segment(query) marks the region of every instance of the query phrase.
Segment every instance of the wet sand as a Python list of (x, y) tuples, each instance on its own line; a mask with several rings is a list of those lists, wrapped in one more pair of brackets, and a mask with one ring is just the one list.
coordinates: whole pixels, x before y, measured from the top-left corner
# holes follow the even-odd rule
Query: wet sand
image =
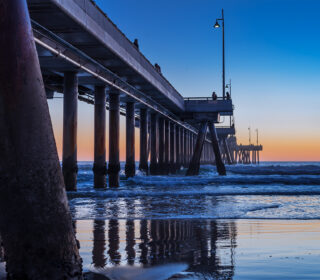
[(76, 221), (77, 235), (81, 245), (80, 252), (84, 262), (85, 271), (94, 271), (111, 279), (213, 279), (319, 279), (320, 275), (320, 220), (188, 220), (80, 220)]

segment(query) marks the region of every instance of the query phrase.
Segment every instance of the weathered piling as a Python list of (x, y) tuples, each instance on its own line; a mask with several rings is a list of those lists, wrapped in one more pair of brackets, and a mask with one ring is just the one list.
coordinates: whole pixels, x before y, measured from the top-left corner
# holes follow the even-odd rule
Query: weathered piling
[(144, 171), (142, 172), (148, 173), (148, 114), (147, 109), (141, 107), (140, 112), (140, 157), (139, 170)]
[(106, 175), (107, 171), (106, 166), (106, 86), (96, 86), (94, 94), (94, 163), (93, 167), (94, 177), (94, 188), (106, 188)]
[(60, 166), (50, 118), (43, 82), (29, 18), (26, 0), (1, 1), (0, 11), (0, 133), (0, 230), (5, 251), (7, 279), (82, 279), (81, 259), (79, 255), (70, 215)]
[(120, 108), (119, 91), (115, 89), (111, 89), (109, 93), (109, 165), (108, 169), (109, 187), (119, 187), (119, 173), (120, 169), (119, 154), (119, 134), (120, 122), (119, 124), (120, 116)]
[(156, 113), (152, 113), (151, 116), (151, 143), (150, 167), (150, 174), (152, 175), (156, 175), (158, 172), (158, 162), (159, 142), (159, 133), (158, 120), (158, 116)]
[(127, 102), (126, 107), (126, 156), (125, 173), (127, 178), (129, 177), (133, 177), (135, 174), (135, 113), (135, 106), (134, 102)]
[(164, 164), (164, 174), (168, 174), (169, 173), (170, 165), (170, 122), (169, 120), (165, 120), (165, 124), (164, 122), (165, 128), (165, 147)]
[(158, 160), (158, 174), (164, 174), (164, 169), (165, 143), (165, 129), (164, 118), (160, 117), (159, 120), (159, 132), (158, 137), (159, 141)]
[(200, 160), (206, 135), (207, 131), (208, 123), (207, 121), (203, 121), (201, 124), (198, 135), (194, 151), (193, 156), (186, 174), (188, 176), (198, 175), (199, 174), (200, 164)]
[(63, 154), (62, 167), (66, 189), (72, 191), (76, 190), (77, 186), (77, 173), (78, 169), (77, 164), (77, 113), (78, 91), (78, 87), (77, 74), (74, 72), (64, 72), (64, 95), (63, 118)]
[(176, 126), (176, 139), (175, 137), (176, 144), (175, 142), (176, 148), (176, 168), (175, 166), (176, 171), (179, 171), (181, 168), (181, 127), (177, 125)]
[(226, 156), (227, 162), (229, 165), (233, 163), (232, 162), (230, 152), (229, 147), (227, 143), (226, 138), (223, 138), (223, 144)]
[(170, 172), (168, 173), (174, 174), (176, 171), (176, 127), (174, 123), (172, 122), (170, 122)]
[(226, 175), (226, 171), (225, 166), (222, 160), (221, 155), (218, 139), (215, 127), (213, 122), (210, 122), (209, 124), (209, 128), (211, 136), (211, 140), (213, 149), (215, 156), (215, 161), (218, 173), (220, 174), (218, 175)]

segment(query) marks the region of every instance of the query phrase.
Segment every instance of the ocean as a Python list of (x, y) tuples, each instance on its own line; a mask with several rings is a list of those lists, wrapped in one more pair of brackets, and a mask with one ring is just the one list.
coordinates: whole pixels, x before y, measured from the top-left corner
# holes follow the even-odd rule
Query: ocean
[(185, 170), (181, 169), (177, 175), (163, 176), (146, 176), (138, 171), (135, 177), (128, 179), (121, 172), (120, 187), (115, 189), (94, 190), (93, 185), (92, 162), (79, 162), (78, 192), (68, 192), (69, 204), (75, 224), (85, 271), (94, 271), (111, 279), (304, 279), (320, 279), (319, 263), (320, 259), (320, 163), (300, 162), (263, 162), (258, 165), (237, 165), (227, 166), (227, 176), (218, 176), (215, 167), (211, 165), (201, 166), (199, 176), (189, 177), (184, 176)]

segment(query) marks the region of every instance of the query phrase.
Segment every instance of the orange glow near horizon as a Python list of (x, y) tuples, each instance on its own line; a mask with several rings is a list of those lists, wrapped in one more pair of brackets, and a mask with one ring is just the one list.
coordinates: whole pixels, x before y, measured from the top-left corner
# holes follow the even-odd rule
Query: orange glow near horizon
[[(318, 132), (314, 135), (307, 135), (303, 133), (297, 136), (293, 132), (290, 135), (289, 131), (271, 133), (266, 130), (265, 134), (261, 137), (260, 141), (263, 146), (263, 150), (260, 154), (260, 161), (320, 161), (320, 149)], [(79, 161), (93, 161), (94, 120), (94, 107), (79, 101), (78, 106), (78, 143), (77, 148)], [(63, 98), (56, 100), (49, 100), (49, 106), (59, 157), (62, 160), (62, 142)], [(125, 119), (122, 115), (120, 118), (120, 160), (125, 161), (126, 146), (125, 143)], [(246, 129), (241, 130), (237, 129), (237, 135), (238, 143), (247, 144), (248, 138)], [(136, 148), (135, 153), (137, 162), (139, 159), (139, 129), (136, 128), (135, 133)], [(108, 143), (109, 139), (108, 134), (109, 127), (108, 126), (108, 110), (107, 112), (106, 141), (107, 161), (108, 159)]]

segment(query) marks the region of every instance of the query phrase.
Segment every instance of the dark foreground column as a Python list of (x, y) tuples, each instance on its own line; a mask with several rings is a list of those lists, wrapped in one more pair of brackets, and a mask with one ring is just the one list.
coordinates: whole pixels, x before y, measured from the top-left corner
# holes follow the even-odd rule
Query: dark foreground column
[(168, 174), (169, 173), (170, 157), (170, 124), (169, 120), (165, 120), (165, 124), (164, 122), (165, 128), (165, 141), (164, 164), (164, 174)]
[(199, 173), (200, 164), (200, 160), (206, 135), (207, 131), (208, 123), (206, 122), (202, 122), (200, 127), (196, 143), (193, 156), (186, 174), (187, 176), (191, 176), (198, 175)]
[(220, 176), (221, 175), (226, 175), (226, 171), (225, 166), (222, 160), (221, 155), (220, 149), (217, 136), (216, 130), (214, 125), (211, 121), (209, 124), (209, 128), (211, 136), (212, 145), (215, 156), (215, 159), (217, 170)]
[(120, 109), (119, 90), (112, 89), (109, 94), (109, 166), (108, 170), (109, 178), (109, 187), (119, 187), (119, 173), (120, 169), (119, 154), (119, 130), (120, 126), (119, 122), (120, 116)]
[(151, 116), (151, 147), (150, 166), (150, 173), (151, 175), (155, 175), (157, 174), (158, 164), (158, 139), (158, 116), (156, 113), (152, 113)]
[(62, 167), (66, 189), (72, 191), (76, 191), (77, 177), (77, 112), (78, 86), (77, 76), (75, 72), (64, 72), (64, 97), (63, 120), (63, 156)]
[(105, 188), (106, 186), (106, 141), (106, 86), (95, 86), (94, 107), (94, 163), (93, 167), (94, 177), (94, 188)]
[(82, 279), (81, 259), (79, 255), (66, 196), (62, 173), (60, 167), (49, 112), (38, 59), (31, 28), (27, 5), (25, 0), (1, 1), (0, 10), (1, 17), (0, 26), (0, 165), (0, 230), (6, 256), (6, 269), (8, 279)]
[(170, 122), (170, 172), (168, 172), (172, 174), (176, 173), (176, 127), (174, 123), (172, 122)]
[(126, 158), (125, 173), (127, 178), (135, 176), (135, 118), (134, 114), (135, 108), (135, 104), (132, 102), (128, 102), (126, 105)]
[(139, 169), (144, 172), (148, 173), (148, 116), (147, 109), (141, 107), (140, 112), (140, 158)]

